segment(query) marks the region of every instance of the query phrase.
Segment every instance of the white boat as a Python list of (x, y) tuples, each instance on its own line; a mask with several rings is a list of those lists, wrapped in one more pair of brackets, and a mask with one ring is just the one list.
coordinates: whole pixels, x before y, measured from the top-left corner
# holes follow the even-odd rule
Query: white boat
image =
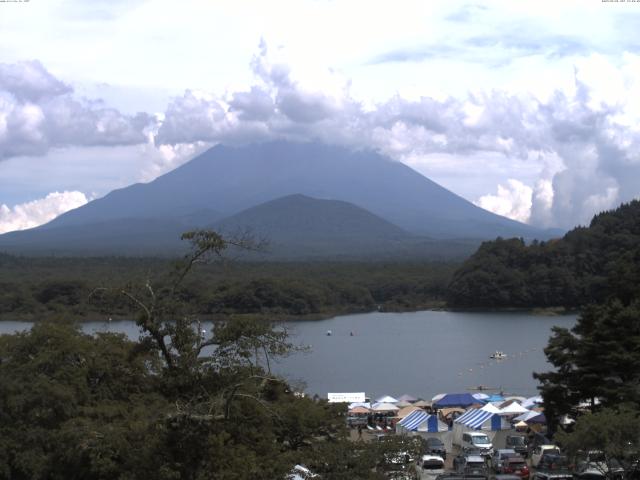
[(331, 330), (327, 330), (326, 334), (327, 336), (331, 336), (332, 335), (332, 331)]
[(507, 354), (501, 351), (496, 351), (490, 355), (489, 358), (498, 360), (507, 358)]

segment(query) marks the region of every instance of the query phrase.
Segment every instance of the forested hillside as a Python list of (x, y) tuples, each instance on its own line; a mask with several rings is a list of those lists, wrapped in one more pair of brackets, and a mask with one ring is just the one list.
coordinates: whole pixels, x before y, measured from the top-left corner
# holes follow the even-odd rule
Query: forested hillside
[[(370, 311), (379, 308), (385, 310), (414, 310), (443, 304), (447, 285), (458, 264), (433, 262), (395, 263), (354, 262), (318, 263), (239, 262), (203, 266), (182, 285), (179, 292), (183, 299), (187, 299), (194, 314), (215, 316), (236, 313), (264, 314), (274, 318), (320, 317), (340, 313)], [(171, 261), (164, 259), (140, 258), (66, 258), (44, 257), (31, 258), (0, 255), (0, 319), (19, 320), (39, 320), (65, 313), (81, 320), (114, 317), (132, 318), (131, 304), (121, 297), (104, 298), (103, 294), (93, 291), (99, 287), (119, 287), (133, 281), (144, 282), (148, 279), (159, 293), (167, 286), (166, 270), (170, 270)]]
[(501, 308), (506, 307), (561, 307), (571, 308), (602, 301), (614, 296), (624, 301), (634, 296), (640, 287), (640, 201), (633, 201), (614, 210), (595, 215), (588, 227), (579, 227), (566, 234), (562, 239), (527, 244), (521, 239), (500, 239), (483, 243), (477, 252), (465, 262), (455, 274), (448, 290), (448, 304), (455, 307)]

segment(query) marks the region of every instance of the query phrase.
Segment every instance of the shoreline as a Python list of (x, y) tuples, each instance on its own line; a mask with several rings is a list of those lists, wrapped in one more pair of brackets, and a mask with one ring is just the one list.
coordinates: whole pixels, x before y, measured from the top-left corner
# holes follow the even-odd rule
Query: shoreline
[[(359, 308), (338, 310), (301, 315), (274, 313), (241, 313), (219, 314), (207, 314), (199, 316), (201, 320), (214, 322), (223, 320), (232, 316), (255, 316), (278, 323), (289, 323), (321, 321), (333, 318), (357, 314), (384, 313), (414, 313), (424, 311), (437, 311), (457, 313), (524, 313), (544, 317), (574, 315), (579, 313), (580, 309), (572, 310), (561, 307), (538, 307), (524, 308), (518, 307), (484, 308), (459, 308), (449, 307), (443, 302), (436, 302), (418, 305), (414, 307), (408, 307), (384, 308), (384, 305), (380, 305), (376, 308)], [(77, 323), (106, 322), (110, 320), (115, 321), (136, 321), (132, 318), (135, 314), (125, 316), (119, 315), (108, 317), (102, 314), (92, 312), (81, 316), (76, 314), (70, 315), (70, 320)], [(31, 314), (5, 318), (5, 315), (0, 315), (0, 322), (35, 323), (60, 318), (63, 314), (57, 312), (45, 315)]]

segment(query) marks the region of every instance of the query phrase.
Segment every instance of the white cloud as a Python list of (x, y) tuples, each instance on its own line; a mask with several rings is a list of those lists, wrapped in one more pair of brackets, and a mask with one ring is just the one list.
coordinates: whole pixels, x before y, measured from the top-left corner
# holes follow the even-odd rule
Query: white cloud
[(0, 204), (0, 234), (12, 231), (28, 229), (41, 225), (68, 211), (79, 207), (89, 202), (84, 193), (77, 191), (51, 192), (46, 197), (10, 207), (4, 204)]
[[(370, 147), (445, 179), (448, 187), (469, 199), (515, 196), (509, 178), (533, 187), (529, 221), (536, 225), (569, 227), (587, 221), (597, 208), (606, 208), (640, 195), (640, 56), (633, 53), (639, 12), (632, 4), (523, 2), (489, 1), (472, 8), (465, 2), (426, 3), (415, 0), (402, 0), (398, 9), (375, 3), (363, 10), (359, 1), (329, 2), (286, 0), (278, 6), (246, 0), (231, 3), (190, 0), (178, 11), (170, 0), (85, 4), (31, 1), (27, 21), (23, 10), (10, 10), (0, 20), (3, 39), (0, 56), (8, 61), (39, 57), (49, 69), (35, 62), (0, 67), (0, 158), (48, 154), (62, 147), (135, 145), (142, 173), (120, 175), (116, 185), (155, 178), (215, 142), (240, 143), (274, 138), (315, 139), (355, 147)], [(170, 102), (162, 119), (124, 114), (99, 102), (83, 100), (71, 90), (70, 81), (104, 82), (136, 92), (161, 86), (174, 94), (190, 88)], [(86, 155), (103, 166), (109, 161), (94, 147)], [(268, 40), (250, 66), (245, 68), (261, 36)], [(85, 189), (80, 179), (67, 189)], [(524, 218), (521, 207), (509, 214)], [(507, 196), (493, 193), (500, 184)], [(38, 195), (56, 189), (45, 186)]]
[[(598, 77), (591, 83), (590, 73), (599, 69), (577, 70), (573, 90), (558, 90), (545, 101), (528, 94), (509, 94), (503, 91), (476, 92), (464, 98), (423, 96), (411, 99), (396, 96), (386, 101), (365, 105), (354, 98), (348, 82), (335, 73), (332, 84), (343, 86), (328, 93), (314, 88), (300, 80), (294, 66), (280, 63), (263, 42), (259, 53), (252, 62), (255, 79), (251, 88), (221, 96), (187, 91), (171, 103), (155, 137), (155, 142), (163, 148), (198, 142), (242, 143), (276, 138), (311, 139), (358, 148), (373, 148), (409, 164), (421, 164), (427, 175), (434, 155), (447, 158), (452, 173), (456, 167), (469, 168), (469, 159), (475, 159), (476, 170), (502, 171), (506, 179), (499, 181), (498, 194), (479, 195), (478, 204), (496, 213), (537, 225), (569, 227), (586, 221), (599, 210), (640, 195), (640, 116), (632, 101), (620, 102), (633, 94), (618, 93), (611, 102), (601, 93), (602, 83)], [(629, 84), (637, 59), (627, 55), (626, 62), (633, 67), (622, 67), (618, 84)], [(526, 185), (515, 169), (528, 169)], [(597, 67), (603, 60), (597, 56), (592, 59)]]
[(31, 61), (12, 64), (0, 64), (0, 159), (25, 155), (44, 155), (52, 148), (72, 146), (95, 146), (134, 145), (146, 142), (145, 130), (153, 124), (153, 119), (149, 114), (124, 115), (112, 108), (107, 107), (99, 101), (75, 98), (70, 87), (56, 78), (37, 61)]
[(487, 195), (480, 197), (476, 203), (480, 207), (497, 214), (522, 222), (528, 222), (531, 215), (532, 198), (533, 190), (532, 188), (515, 179), (508, 179), (506, 186), (498, 185), (497, 191), (497, 195)]

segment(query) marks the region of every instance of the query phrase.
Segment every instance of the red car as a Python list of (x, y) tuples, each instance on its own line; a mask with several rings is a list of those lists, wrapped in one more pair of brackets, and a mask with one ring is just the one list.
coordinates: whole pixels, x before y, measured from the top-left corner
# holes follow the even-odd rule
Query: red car
[(528, 480), (530, 474), (529, 469), (524, 459), (520, 457), (508, 457), (503, 463), (500, 470), (500, 473), (505, 474), (511, 474), (520, 476), (523, 480)]

